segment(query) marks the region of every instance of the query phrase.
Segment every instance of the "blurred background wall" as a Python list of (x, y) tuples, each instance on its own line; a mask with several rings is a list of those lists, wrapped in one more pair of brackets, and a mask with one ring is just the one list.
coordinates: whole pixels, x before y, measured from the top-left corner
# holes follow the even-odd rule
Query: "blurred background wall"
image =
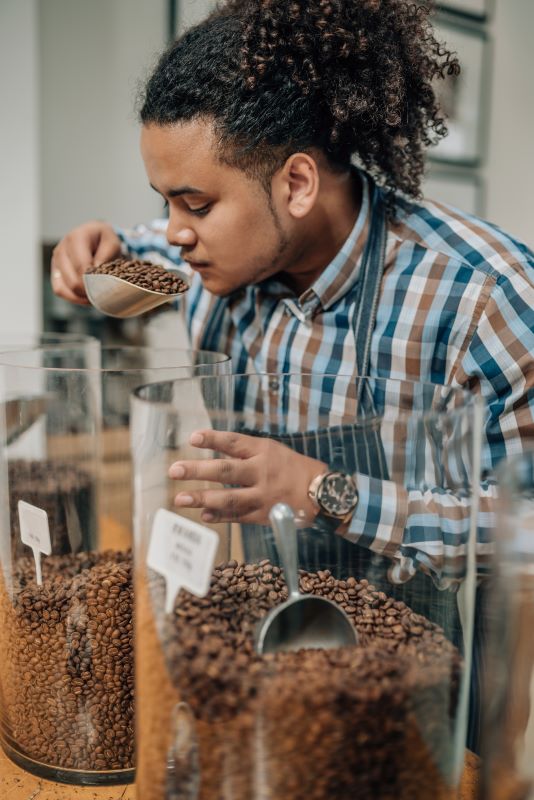
[[(213, 3), (209, 0), (0, 0), (0, 219), (3, 259), (0, 298), (0, 339), (2, 331), (38, 331), (43, 323), (49, 328), (91, 327), (96, 331), (105, 323), (92, 311), (76, 310), (51, 296), (46, 269), (51, 247), (68, 229), (90, 218), (101, 218), (125, 225), (161, 214), (161, 204), (147, 183), (138, 149), (139, 132), (133, 107), (136, 88), (175, 29), (182, 29), (202, 18)], [(490, 12), (483, 24), (475, 19), (471, 27), (482, 30), (487, 43), (484, 65), (484, 100), (478, 113), (484, 141), (484, 157), (475, 167), (447, 167), (451, 176), (467, 182), (476, 177), (481, 187), (477, 211), (534, 247), (534, 51), (530, 39), (534, 24), (534, 0), (474, 0), (485, 3)], [(443, 183), (430, 181), (428, 193), (434, 196)], [(444, 165), (437, 163), (429, 171), (439, 179)], [(130, 336), (139, 337), (138, 323), (131, 323)], [(464, 24), (463, 17), (452, 15), (453, 24)]]

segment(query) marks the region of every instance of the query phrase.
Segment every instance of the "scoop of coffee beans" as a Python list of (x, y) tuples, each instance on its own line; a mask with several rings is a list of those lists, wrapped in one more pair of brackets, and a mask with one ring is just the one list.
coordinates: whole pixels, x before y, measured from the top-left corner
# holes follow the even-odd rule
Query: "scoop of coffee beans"
[[(445, 781), (453, 747), (452, 720), (456, 710), (461, 663), (459, 653), (445, 638), (439, 627), (361, 579), (336, 580), (328, 570), (300, 573), (300, 590), (325, 597), (342, 606), (359, 632), (359, 646), (329, 650), (304, 650), (260, 657), (255, 651), (254, 638), (257, 624), (272, 607), (287, 599), (287, 589), (280, 568), (266, 560), (256, 564), (223, 563), (214, 570), (209, 594), (201, 599), (181, 590), (172, 615), (163, 614), (165, 587), (160, 577), (150, 572), (147, 587), (148, 602), (138, 595), (140, 641), (139, 670), (142, 715), (139, 790), (143, 800), (160, 800), (164, 797), (189, 797), (190, 785), (199, 784), (198, 800), (218, 800), (222, 795), (241, 800), (257, 797), (290, 800), (423, 800), (450, 797)], [(161, 648), (162, 659), (152, 658), (150, 646)], [(155, 608), (156, 622), (149, 622)]]
[(146, 289), (160, 293), (170, 295), (182, 293), (188, 288), (187, 284), (179, 278), (176, 272), (168, 271), (163, 267), (146, 260), (119, 258), (87, 269), (87, 274), (105, 274), (114, 276)]
[(23, 558), (16, 563), (10, 590), (0, 582), (0, 693), (2, 706), (0, 733), (22, 755), (54, 767), (83, 771), (109, 771), (133, 768), (133, 681), (132, 620), (132, 563), (131, 552), (107, 552), (42, 557), (43, 584), (37, 586), (33, 558)]

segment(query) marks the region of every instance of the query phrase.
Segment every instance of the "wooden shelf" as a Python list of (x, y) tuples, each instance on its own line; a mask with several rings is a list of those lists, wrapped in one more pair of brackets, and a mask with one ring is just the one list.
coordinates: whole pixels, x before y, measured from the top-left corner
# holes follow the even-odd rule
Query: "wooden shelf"
[(95, 787), (78, 787), (50, 782), (36, 777), (21, 769), (8, 759), (0, 748), (0, 800), (136, 800), (135, 786)]

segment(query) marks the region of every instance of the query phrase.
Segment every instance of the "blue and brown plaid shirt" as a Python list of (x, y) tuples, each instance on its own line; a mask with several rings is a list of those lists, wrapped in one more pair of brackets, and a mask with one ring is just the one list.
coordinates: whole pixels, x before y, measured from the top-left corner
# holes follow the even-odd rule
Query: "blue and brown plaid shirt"
[[(481, 394), (486, 401), (482, 461), (483, 471), (490, 472), (503, 457), (519, 452), (534, 434), (534, 255), (526, 246), (512, 239), (495, 226), (435, 201), (416, 203), (398, 197), (396, 219), (389, 223), (385, 271), (371, 349), (369, 375), (376, 377), (429, 382), (466, 388)], [(361, 211), (346, 243), (312, 286), (298, 298), (275, 279), (247, 288), (221, 301), (208, 293), (195, 273), (190, 291), (185, 295), (185, 310), (192, 347), (222, 351), (232, 356), (234, 372), (315, 373), (344, 376), (354, 369), (353, 297), (370, 222), (369, 179), (362, 172), (364, 189)], [(465, 521), (457, 506), (439, 494), (405, 490), (400, 481), (383, 481), (358, 475), (360, 501), (346, 537), (397, 561), (399, 580), (409, 577), (416, 562), (442, 579), (454, 577), (454, 548), (458, 548), (458, 564), (465, 547)], [(142, 255), (155, 250), (179, 265), (179, 249), (166, 244), (164, 219), (129, 231), (119, 231), (126, 252)], [(480, 520), (489, 513), (493, 488), (483, 485)], [(327, 391), (338, 400), (346, 381), (329, 381)], [(486, 546), (483, 534), (479, 542), (479, 555), (483, 556)], [(328, 408), (329, 397), (320, 404)]]

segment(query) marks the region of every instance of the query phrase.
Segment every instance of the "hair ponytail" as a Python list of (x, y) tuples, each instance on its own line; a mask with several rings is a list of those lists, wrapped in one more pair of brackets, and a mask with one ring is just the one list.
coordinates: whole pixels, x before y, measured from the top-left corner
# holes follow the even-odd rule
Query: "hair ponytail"
[(410, 0), (226, 0), (209, 19), (190, 31), (174, 47), (174, 64), (179, 76), (165, 65), (167, 76), (172, 76), (174, 93), (186, 98), (176, 110), (177, 119), (205, 115), (214, 117), (225, 159), (244, 165), (264, 163), (270, 175), (291, 151), (321, 148), (333, 166), (347, 167), (354, 156), (386, 188), (417, 197), (424, 168), (424, 149), (447, 133), (432, 84), (437, 78), (460, 71), (457, 58), (435, 39), (429, 20), (430, 6)]

